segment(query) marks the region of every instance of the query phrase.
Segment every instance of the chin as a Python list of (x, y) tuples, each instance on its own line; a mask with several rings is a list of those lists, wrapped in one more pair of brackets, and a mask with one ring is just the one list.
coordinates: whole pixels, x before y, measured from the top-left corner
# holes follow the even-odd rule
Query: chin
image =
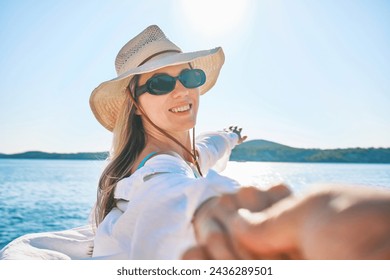
[(174, 128), (174, 130), (179, 131), (188, 131), (193, 128), (195, 127), (196, 123), (196, 121), (191, 122), (185, 123), (184, 123)]
[(181, 129), (179, 130), (184, 131), (188, 131), (194, 128), (195, 127), (195, 123), (194, 123), (191, 125), (181, 127)]

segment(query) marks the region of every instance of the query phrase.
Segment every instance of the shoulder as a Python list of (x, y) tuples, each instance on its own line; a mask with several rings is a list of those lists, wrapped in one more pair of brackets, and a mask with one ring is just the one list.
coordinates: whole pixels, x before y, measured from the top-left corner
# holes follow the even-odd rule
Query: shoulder
[(145, 163), (144, 168), (142, 174), (147, 175), (158, 173), (174, 173), (178, 174), (187, 175), (193, 178), (193, 172), (189, 165), (188, 165), (184, 159), (174, 152), (158, 154), (151, 158)]
[(188, 175), (192, 174), (191, 168), (188, 165), (176, 152), (172, 152), (158, 153), (154, 152), (149, 154), (140, 161), (139, 160), (138, 168), (134, 171), (130, 177), (135, 178), (140, 177), (142, 178), (149, 175), (156, 173), (175, 173), (179, 174)]
[[(151, 185), (157, 185), (162, 188), (166, 185), (174, 183), (173, 181), (183, 182), (187, 179), (195, 179), (193, 171), (183, 159), (178, 155), (174, 153), (170, 153), (168, 154), (159, 154), (155, 155), (145, 162), (144, 166), (134, 172), (131, 176), (124, 178), (117, 183), (115, 194), (115, 198), (127, 198), (132, 196), (140, 190), (145, 191)], [(156, 180), (150, 180), (150, 178), (154, 178)], [(162, 176), (155, 176), (160, 175)]]

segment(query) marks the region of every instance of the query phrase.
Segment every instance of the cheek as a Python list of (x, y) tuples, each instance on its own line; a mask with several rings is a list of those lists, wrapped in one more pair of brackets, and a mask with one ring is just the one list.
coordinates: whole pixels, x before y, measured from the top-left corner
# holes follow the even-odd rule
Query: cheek
[[(156, 124), (160, 121), (160, 120), (165, 118), (164, 111), (164, 98), (160, 98), (152, 96), (150, 96), (144, 95), (146, 96), (141, 96), (139, 102), (147, 116)], [(146, 98), (141, 98), (144, 97)]]
[(194, 107), (196, 114), (198, 111), (200, 100), (200, 96), (199, 92), (197, 93), (196, 94), (194, 100)]

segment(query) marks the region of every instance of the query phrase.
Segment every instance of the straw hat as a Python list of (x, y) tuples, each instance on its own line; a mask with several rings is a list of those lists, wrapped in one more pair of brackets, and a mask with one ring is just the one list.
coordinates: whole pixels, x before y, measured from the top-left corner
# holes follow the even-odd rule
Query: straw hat
[(126, 95), (126, 89), (131, 79), (134, 75), (146, 73), (170, 66), (191, 62), (192, 67), (202, 69), (206, 75), (206, 83), (200, 87), (200, 94), (204, 94), (215, 84), (224, 61), (224, 54), (222, 48), (218, 47), (213, 49), (186, 53), (183, 53), (181, 49), (169, 40), (158, 26), (154, 25), (148, 27), (138, 35), (129, 41), (119, 52), (115, 61), (115, 66), (118, 77), (102, 83), (94, 89), (90, 97), (90, 107), (97, 120), (106, 128), (111, 131), (113, 130), (121, 107), (125, 101)]

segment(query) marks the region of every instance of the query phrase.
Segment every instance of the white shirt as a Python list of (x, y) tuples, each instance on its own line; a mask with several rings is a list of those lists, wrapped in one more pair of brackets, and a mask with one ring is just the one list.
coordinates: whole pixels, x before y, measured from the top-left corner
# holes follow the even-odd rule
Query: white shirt
[(218, 174), (215, 170), (222, 171), (225, 167), (232, 150), (237, 143), (239, 137), (234, 133), (219, 132), (203, 134), (196, 139), (196, 147), (199, 153), (199, 159), (203, 178), (197, 178), (191, 165), (177, 155), (159, 154), (148, 160), (143, 167), (139, 169), (130, 176), (119, 181), (113, 196), (119, 201), (98, 227), (94, 241), (94, 248), (93, 257), (105, 259), (179, 259), (184, 251), (195, 244), (194, 230), (191, 222), (194, 213), (201, 203), (210, 198), (225, 193), (235, 191), (239, 185), (236, 181)]

